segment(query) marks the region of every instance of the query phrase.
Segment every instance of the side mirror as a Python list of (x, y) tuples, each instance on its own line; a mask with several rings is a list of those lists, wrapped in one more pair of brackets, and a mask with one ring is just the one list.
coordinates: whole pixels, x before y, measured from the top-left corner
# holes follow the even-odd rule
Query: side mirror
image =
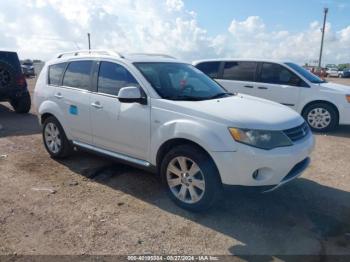
[(129, 87), (124, 87), (119, 90), (118, 96), (118, 100), (123, 103), (134, 103), (147, 104), (147, 100), (142, 94), (140, 90), (140, 88), (131, 86)]

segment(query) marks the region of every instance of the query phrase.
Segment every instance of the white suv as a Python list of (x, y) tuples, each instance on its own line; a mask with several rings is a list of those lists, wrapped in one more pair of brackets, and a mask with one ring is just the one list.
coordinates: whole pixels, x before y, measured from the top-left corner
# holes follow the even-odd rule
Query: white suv
[(328, 83), (295, 63), (266, 60), (250, 60), (228, 59), (220, 60), (202, 60), (193, 63), (196, 67), (214, 79), (230, 92), (237, 92), (251, 95), (271, 100), (290, 107), (298, 112), (305, 118), (312, 129), (319, 132), (328, 131), (336, 128), (339, 124), (350, 125), (350, 87), (333, 83)]
[(224, 185), (254, 186), (263, 191), (271, 191), (299, 176), (309, 165), (309, 156), (314, 146), (314, 139), (305, 121), (294, 111), (282, 105), (250, 96), (228, 93), (219, 85), (199, 70), (191, 65), (163, 55), (150, 55), (138, 54), (125, 56), (106, 51), (90, 51), (90, 53), (76, 52), (75, 55), (65, 54), (47, 63), (43, 69), (37, 82), (34, 94), (39, 120), (43, 127), (43, 138), (46, 149), (51, 156), (57, 158), (69, 156), (73, 146), (104, 154), (140, 167), (153, 170), (160, 174), (172, 199), (180, 206), (192, 210), (200, 210), (208, 208), (219, 199)]

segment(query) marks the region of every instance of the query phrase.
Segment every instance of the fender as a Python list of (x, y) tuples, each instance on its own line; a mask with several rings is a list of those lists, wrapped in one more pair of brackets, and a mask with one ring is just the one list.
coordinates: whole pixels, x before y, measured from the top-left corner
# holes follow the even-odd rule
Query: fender
[[(211, 122), (211, 125), (204, 125), (193, 120), (183, 119), (176, 119), (165, 123), (158, 127), (152, 128), (150, 150), (150, 162), (155, 165), (157, 153), (160, 147), (166, 142), (173, 139), (187, 139), (199, 145), (203, 148), (210, 154), (211, 151), (222, 152), (232, 152), (236, 151), (236, 146), (233, 139), (230, 135), (226, 126)], [(215, 129), (215, 132), (211, 131)]]
[(299, 106), (297, 110), (298, 113), (302, 114), (303, 111), (308, 104), (319, 101), (323, 101), (332, 104), (338, 111), (339, 113), (339, 109), (338, 106), (340, 101), (336, 101), (332, 96), (328, 96), (325, 94), (320, 95), (315, 96), (306, 97), (304, 98), (308, 98), (303, 100), (299, 103)]
[(45, 101), (40, 104), (38, 111), (40, 117), (43, 115), (48, 113), (49, 114), (53, 115), (59, 122), (63, 128), (68, 139), (72, 139), (72, 137), (70, 135), (70, 129), (66, 123), (64, 114), (57, 104), (55, 102), (48, 100)]

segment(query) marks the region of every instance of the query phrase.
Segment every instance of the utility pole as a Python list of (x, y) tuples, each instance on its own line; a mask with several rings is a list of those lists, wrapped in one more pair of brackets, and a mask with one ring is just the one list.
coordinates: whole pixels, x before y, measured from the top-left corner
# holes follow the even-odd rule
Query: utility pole
[(319, 59), (319, 63), (318, 65), (319, 69), (321, 69), (322, 57), (323, 49), (324, 39), (326, 23), (327, 15), (329, 10), (328, 8), (324, 8), (324, 18), (322, 32), (321, 46), (320, 51)]
[(88, 41), (88, 49), (91, 50), (91, 44), (90, 37), (90, 33), (87, 33)]

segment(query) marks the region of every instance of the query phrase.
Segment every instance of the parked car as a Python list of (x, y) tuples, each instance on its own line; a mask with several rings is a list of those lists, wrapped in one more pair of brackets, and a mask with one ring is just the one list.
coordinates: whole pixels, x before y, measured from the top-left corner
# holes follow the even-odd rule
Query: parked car
[(313, 74), (321, 78), (322, 79), (327, 78), (328, 76), (328, 74), (326, 68), (311, 67), (310, 70), (306, 68), (304, 69), (306, 69)]
[(339, 72), (338, 68), (328, 68), (326, 72), (327, 72), (327, 76), (330, 77), (337, 77), (339, 76)]
[(221, 86), (191, 65), (163, 55), (146, 55), (142, 54), (123, 56), (113, 52), (91, 50), (86, 53), (82, 51), (60, 55), (45, 65), (38, 79), (34, 92), (35, 104), (40, 122), (43, 126), (43, 140), (48, 153), (55, 158), (66, 157), (71, 153), (73, 146), (103, 154), (140, 167), (158, 172), (165, 183), (169, 196), (180, 206), (192, 210), (202, 210), (210, 207), (220, 199), (223, 186), (232, 185), (255, 187), (262, 191), (271, 191), (296, 178), (306, 169), (310, 161), (309, 157), (314, 145), (314, 139), (304, 119), (294, 111), (280, 104), (247, 95), (238, 95), (226, 92)]
[(5, 101), (9, 102), (17, 113), (28, 113), (31, 106), (31, 102), (30, 95), (27, 88), (27, 84), (24, 76), (21, 70), (21, 68), (17, 53), (16, 52), (0, 51), (0, 101)]
[(350, 125), (350, 87), (343, 85), (332, 83), (328, 83), (297, 64), (289, 62), (270, 60), (249, 60), (227, 59), (225, 60), (205, 60), (194, 62), (195, 66), (214, 79), (226, 89), (230, 92), (237, 92), (267, 99), (286, 105), (295, 110), (303, 116), (314, 131), (329, 131), (335, 129), (339, 124)]
[(350, 68), (345, 68), (347, 69), (343, 69), (343, 70), (338, 72), (338, 77), (341, 78), (349, 78), (350, 76)]
[(33, 62), (29, 60), (27, 60), (23, 62), (21, 66), (23, 74), (27, 77), (34, 77), (35, 75), (35, 71)]

